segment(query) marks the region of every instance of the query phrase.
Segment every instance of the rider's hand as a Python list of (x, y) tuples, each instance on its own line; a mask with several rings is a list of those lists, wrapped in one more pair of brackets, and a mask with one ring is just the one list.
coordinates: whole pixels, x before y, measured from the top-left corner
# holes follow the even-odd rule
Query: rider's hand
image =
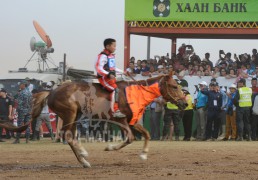
[(110, 79), (114, 79), (115, 77), (115, 75), (111, 74), (109, 76)]

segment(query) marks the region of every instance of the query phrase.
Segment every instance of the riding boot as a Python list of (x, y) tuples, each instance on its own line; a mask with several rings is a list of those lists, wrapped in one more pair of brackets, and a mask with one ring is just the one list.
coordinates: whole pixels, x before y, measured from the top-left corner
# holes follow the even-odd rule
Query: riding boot
[(114, 100), (113, 99), (113, 96), (112, 98), (112, 102), (113, 100), (114, 102), (114, 108), (113, 106), (114, 110), (113, 117), (118, 118), (122, 118), (126, 117), (126, 115), (122, 113), (119, 109), (118, 105), (119, 99), (119, 90), (117, 87), (114, 91)]
[(17, 133), (16, 136), (16, 138), (14, 142), (13, 143), (13, 144), (17, 144), (20, 143), (20, 137), (21, 133)]

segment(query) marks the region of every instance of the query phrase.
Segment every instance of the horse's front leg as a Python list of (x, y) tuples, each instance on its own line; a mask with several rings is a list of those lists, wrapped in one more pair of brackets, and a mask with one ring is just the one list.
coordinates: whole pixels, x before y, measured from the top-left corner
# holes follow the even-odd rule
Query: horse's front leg
[(110, 144), (105, 148), (105, 152), (106, 151), (118, 150), (121, 149), (129, 144), (131, 144), (134, 138), (133, 134), (130, 128), (126, 118), (125, 117), (122, 121), (122, 119), (118, 121), (120, 123), (115, 123), (119, 125), (121, 130), (125, 131), (126, 138), (122, 143), (115, 145)]
[(149, 150), (148, 147), (150, 138), (150, 134), (149, 133), (141, 124), (138, 123), (134, 125), (135, 130), (136, 130), (142, 134), (144, 136), (145, 140), (143, 150), (141, 154), (140, 153), (140, 158), (144, 160), (147, 160), (147, 154)]

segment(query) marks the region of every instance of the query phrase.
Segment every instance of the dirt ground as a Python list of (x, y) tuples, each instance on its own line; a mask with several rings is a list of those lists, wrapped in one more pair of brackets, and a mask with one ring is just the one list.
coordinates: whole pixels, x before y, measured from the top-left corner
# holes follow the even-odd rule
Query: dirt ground
[(26, 145), (23, 138), (21, 144), (11, 144), (12, 140), (0, 144), (0, 179), (95, 179), (174, 179), (233, 179), (258, 179), (258, 142), (224, 142), (220, 141), (212, 142), (196, 142), (192, 141), (188, 142), (178, 141), (166, 142), (150, 141), (150, 150), (148, 160), (144, 161), (139, 158), (139, 154), (143, 145), (143, 141), (138, 141), (119, 151), (107, 152), (103, 150), (109, 143), (82, 143), (89, 153), (88, 159), (93, 168), (86, 169), (81, 167), (78, 162), (69, 146), (61, 143), (52, 143), (50, 139), (46, 138), (38, 142), (33, 142)]

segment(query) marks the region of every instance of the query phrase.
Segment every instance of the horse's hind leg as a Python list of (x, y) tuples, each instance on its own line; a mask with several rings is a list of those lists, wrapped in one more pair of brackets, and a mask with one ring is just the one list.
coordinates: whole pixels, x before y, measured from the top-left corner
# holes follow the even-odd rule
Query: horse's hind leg
[[(81, 144), (79, 144), (76, 138), (76, 125), (74, 121), (73, 122), (72, 124), (64, 124), (65, 130), (65, 138), (68, 143), (73, 151), (77, 159), (83, 166), (83, 167), (88, 168), (86, 167), (91, 167), (90, 163), (86, 160), (86, 158), (88, 155), (87, 151), (84, 148)], [(72, 120), (74, 118), (76, 118), (76, 114), (74, 113), (75, 115), (70, 116)]]
[(139, 125), (138, 123), (134, 125), (134, 128), (144, 136), (145, 140), (143, 150), (141, 154), (140, 153), (140, 158), (144, 160), (148, 159), (147, 158), (147, 154), (149, 150), (148, 147), (149, 142), (150, 138), (149, 132), (140, 124)]
[(105, 148), (105, 152), (106, 151), (118, 150), (121, 149), (129, 144), (131, 144), (134, 138), (133, 134), (132, 133), (131, 129), (130, 129), (126, 119), (125, 119), (121, 121), (120, 120), (121, 126), (120, 125), (121, 130), (127, 131), (126, 132), (126, 137), (125, 141), (124, 141), (121, 143), (116, 145), (112, 145), (110, 144)]

